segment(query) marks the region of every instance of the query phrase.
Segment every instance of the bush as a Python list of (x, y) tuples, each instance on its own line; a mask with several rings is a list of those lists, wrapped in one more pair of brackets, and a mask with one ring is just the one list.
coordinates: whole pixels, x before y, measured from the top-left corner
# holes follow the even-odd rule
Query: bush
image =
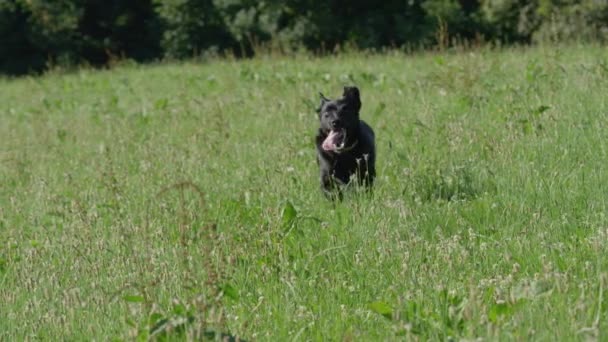
[(78, 21), (81, 14), (75, 6), (69, 1), (29, 1), (9, 0), (0, 4), (0, 45), (2, 49), (0, 53), (0, 65), (2, 69), (15, 73), (22, 73), (28, 71), (38, 71), (43, 69), (49, 59), (68, 60), (72, 59), (76, 54), (74, 50), (74, 40)]
[(589, 0), (577, 1), (566, 1), (544, 0), (540, 2), (537, 13), (541, 23), (533, 35), (533, 39), (537, 42), (548, 41), (552, 42), (557, 41), (600, 41), (605, 42), (608, 37), (608, 2), (604, 1)]
[(482, 2), (480, 9), (480, 15), (481, 19), (490, 29), (490, 35), (493, 40), (505, 43), (530, 42), (533, 32), (537, 29), (539, 22), (536, 12), (538, 5), (536, 1), (516, 0), (487, 0)]
[(281, 1), (273, 0), (261, 2), (244, 0), (215, 0), (215, 4), (227, 28), (244, 53), (251, 53), (256, 44), (267, 43), (288, 50), (297, 48), (303, 45), (319, 32), (315, 23), (311, 21), (313, 13), (307, 2), (297, 1)]
[(105, 64), (114, 56), (123, 56), (142, 61), (149, 60), (160, 56), (159, 36), (160, 32), (157, 18), (150, 0), (121, 1), (117, 0), (108, 1), (94, 0), (83, 1), (75, 0), (7, 0), (0, 3), (0, 71), (11, 74), (42, 71), (49, 63), (62, 65), (71, 64), (79, 64), (85, 62), (97, 65)]
[(82, 14), (78, 27), (79, 51), (80, 58), (94, 64), (103, 64), (115, 57), (125, 57), (140, 61), (152, 60), (162, 56), (160, 41), (162, 33), (159, 19), (154, 9), (152, 0), (132, 0), (128, 1), (116, 0), (89, 0), (80, 2)]
[(176, 58), (190, 57), (209, 50), (216, 51), (222, 49), (234, 48), (234, 40), (227, 28), (217, 8), (212, 0), (155, 0), (158, 14), (162, 21), (164, 30), (161, 45), (166, 56)]
[(27, 17), (20, 5), (12, 1), (0, 2), (0, 71), (18, 73), (24, 73), (28, 71), (28, 67), (35, 67), (37, 65), (44, 66), (44, 59), (36, 60), (36, 54), (32, 45), (25, 39), (27, 34), (26, 29), (26, 23)]

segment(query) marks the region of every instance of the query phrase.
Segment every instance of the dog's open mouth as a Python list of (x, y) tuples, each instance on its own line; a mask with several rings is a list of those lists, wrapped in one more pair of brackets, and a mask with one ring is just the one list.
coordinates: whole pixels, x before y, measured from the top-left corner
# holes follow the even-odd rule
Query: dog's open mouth
[(345, 148), (346, 138), (346, 131), (343, 129), (337, 131), (335, 130), (331, 130), (328, 135), (326, 139), (322, 142), (322, 148), (326, 151), (330, 151), (339, 152)]

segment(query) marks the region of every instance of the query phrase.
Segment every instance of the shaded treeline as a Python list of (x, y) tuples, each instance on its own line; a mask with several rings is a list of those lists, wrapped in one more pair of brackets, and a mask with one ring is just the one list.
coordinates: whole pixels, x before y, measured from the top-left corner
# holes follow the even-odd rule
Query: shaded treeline
[(256, 47), (265, 46), (285, 52), (302, 49), (317, 52), (332, 51), (337, 46), (347, 45), (365, 49), (388, 47), (428, 48), (437, 45), (446, 46), (455, 42), (496, 42), (504, 44), (573, 40), (604, 41), (608, 36), (608, 1), (586, 0), (400, 0), (375, 1), (341, 0), (269, 0), (263, 1), (241, 0), (0, 0), (0, 73), (19, 74), (41, 71), (52, 65), (104, 65), (115, 59), (127, 58), (142, 62), (166, 58), (181, 58), (225, 52), (239, 56), (253, 55)]

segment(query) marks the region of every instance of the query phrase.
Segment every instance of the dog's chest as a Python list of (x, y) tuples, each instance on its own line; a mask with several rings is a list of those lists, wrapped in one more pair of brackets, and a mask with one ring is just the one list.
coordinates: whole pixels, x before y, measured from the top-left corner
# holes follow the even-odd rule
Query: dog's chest
[(354, 174), (358, 171), (363, 171), (366, 167), (366, 163), (365, 156), (361, 154), (343, 154), (335, 157), (333, 165), (331, 172), (333, 176), (346, 181)]

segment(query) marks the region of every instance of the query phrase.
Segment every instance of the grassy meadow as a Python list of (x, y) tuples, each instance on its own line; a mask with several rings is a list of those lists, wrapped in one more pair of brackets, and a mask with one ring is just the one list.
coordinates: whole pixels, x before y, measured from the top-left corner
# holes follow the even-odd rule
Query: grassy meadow
[[(109, 71), (81, 70), (68, 73), (52, 72), (42, 77), (0, 79), (0, 340), (195, 340), (224, 334), (252, 341), (495, 340), (604, 340), (608, 338), (608, 201), (608, 49), (596, 45), (420, 54), (346, 54), (334, 57), (277, 57), (141, 66), (125, 64)], [(376, 130), (378, 150), (378, 176), (373, 198), (353, 188), (342, 203), (330, 203), (320, 193), (313, 142), (319, 91), (332, 98), (339, 96), (345, 83), (360, 86), (363, 105), (361, 115)]]

